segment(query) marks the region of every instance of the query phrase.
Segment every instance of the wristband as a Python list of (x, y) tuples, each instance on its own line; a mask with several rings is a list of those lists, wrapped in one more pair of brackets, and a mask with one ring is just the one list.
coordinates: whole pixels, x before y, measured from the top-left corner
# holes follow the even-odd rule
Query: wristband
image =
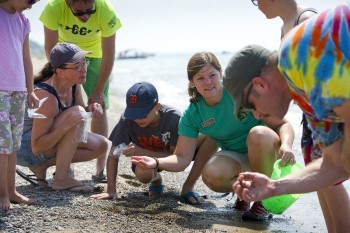
[(156, 162), (156, 167), (152, 169), (154, 169), (158, 170), (159, 166), (159, 162), (158, 158), (154, 157), (152, 157)]

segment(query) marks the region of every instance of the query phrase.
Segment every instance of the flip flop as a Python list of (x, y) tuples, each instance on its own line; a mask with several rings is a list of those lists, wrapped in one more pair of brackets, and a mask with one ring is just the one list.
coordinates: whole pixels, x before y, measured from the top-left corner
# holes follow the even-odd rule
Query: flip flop
[[(150, 185), (149, 188), (149, 192), (152, 191), (156, 193), (157, 195), (155, 196), (160, 196), (162, 195), (165, 188), (165, 186), (163, 185)], [(148, 194), (150, 197), (149, 193)]]
[(40, 182), (47, 184), (49, 183), (47, 181), (43, 179), (39, 179), (33, 174), (26, 174), (21, 171), (17, 168), (16, 169), (16, 173), (25, 180), (29, 182), (31, 184), (35, 186), (40, 186)]
[[(201, 201), (201, 197), (203, 199), (204, 197), (199, 194), (200, 193), (189, 191), (191, 192), (188, 192), (180, 196), (180, 198), (181, 202), (191, 205), (199, 205), (203, 204), (203, 201)], [(192, 203), (189, 199), (191, 196), (194, 200), (195, 198), (196, 203)]]

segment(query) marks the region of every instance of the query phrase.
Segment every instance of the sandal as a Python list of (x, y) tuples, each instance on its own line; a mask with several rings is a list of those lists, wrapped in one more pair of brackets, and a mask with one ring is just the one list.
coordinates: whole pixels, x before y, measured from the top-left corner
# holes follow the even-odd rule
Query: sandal
[[(190, 192), (192, 191), (188, 192), (180, 196), (180, 198), (181, 202), (191, 205), (200, 205), (204, 203), (204, 199), (203, 199), (204, 197), (200, 195), (200, 194), (196, 192)], [(195, 203), (191, 202), (189, 198), (191, 197), (196, 201)]]
[(35, 186), (44, 186), (39, 184), (42, 183), (44, 183), (46, 185), (49, 183), (46, 180), (42, 179), (38, 179), (34, 174), (30, 174), (28, 175), (24, 173), (18, 169), (16, 167), (16, 173), (25, 180), (29, 182), (31, 184)]
[[(151, 185), (150, 184), (149, 189), (148, 195), (151, 196), (160, 196), (162, 195), (165, 188), (165, 186), (163, 185)], [(154, 192), (154, 195), (150, 195), (152, 194), (149, 192)]]

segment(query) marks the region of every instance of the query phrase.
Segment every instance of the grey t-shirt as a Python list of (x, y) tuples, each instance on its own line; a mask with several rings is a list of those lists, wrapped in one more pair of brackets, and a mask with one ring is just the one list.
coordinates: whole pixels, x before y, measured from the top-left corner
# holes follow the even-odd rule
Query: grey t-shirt
[(134, 120), (125, 119), (123, 113), (118, 123), (113, 130), (109, 138), (110, 141), (112, 141), (113, 146), (117, 146), (122, 143), (128, 144), (132, 142), (137, 145), (144, 149), (157, 152), (168, 151), (171, 145), (175, 147), (178, 139), (178, 124), (180, 117), (180, 112), (168, 106), (161, 104), (161, 107), (159, 111), (160, 117), (160, 122), (158, 126), (154, 128), (148, 127), (143, 128), (138, 125)]

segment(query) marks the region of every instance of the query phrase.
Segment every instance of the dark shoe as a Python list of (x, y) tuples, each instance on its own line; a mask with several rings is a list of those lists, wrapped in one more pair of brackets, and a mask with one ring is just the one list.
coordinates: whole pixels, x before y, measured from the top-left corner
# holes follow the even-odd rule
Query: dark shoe
[(233, 206), (234, 209), (238, 211), (248, 211), (250, 207), (250, 203), (249, 202), (245, 202), (245, 201), (238, 198), (237, 198)]
[(92, 175), (92, 180), (96, 183), (107, 183), (107, 177), (102, 173), (105, 171), (101, 171), (98, 175)]
[(260, 201), (258, 202), (254, 202), (250, 210), (243, 213), (242, 217), (242, 221), (264, 221), (269, 220), (272, 218), (272, 214), (269, 212), (263, 207), (261, 202)]

